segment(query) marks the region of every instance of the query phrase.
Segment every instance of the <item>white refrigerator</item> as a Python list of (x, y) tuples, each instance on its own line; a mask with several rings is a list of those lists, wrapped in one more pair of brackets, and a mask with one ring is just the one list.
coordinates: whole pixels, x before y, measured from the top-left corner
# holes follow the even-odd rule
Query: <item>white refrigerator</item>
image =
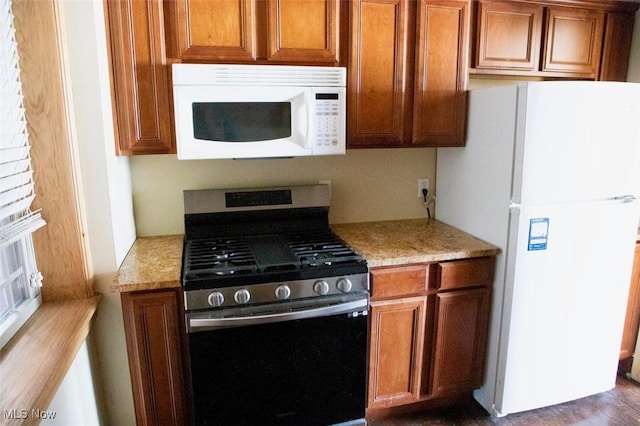
[(495, 417), (561, 403), (605, 391), (614, 387), (636, 238), (640, 215), (640, 84), (599, 82), (529, 82), (470, 91), (466, 146), (461, 148), (441, 148), (437, 153), (436, 218), (499, 246), (502, 254), (497, 255), (484, 385), (473, 395)]

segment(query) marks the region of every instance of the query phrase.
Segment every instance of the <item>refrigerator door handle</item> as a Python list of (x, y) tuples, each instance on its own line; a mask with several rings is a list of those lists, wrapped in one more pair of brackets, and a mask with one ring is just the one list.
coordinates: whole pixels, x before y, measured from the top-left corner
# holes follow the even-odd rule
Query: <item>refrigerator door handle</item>
[[(624, 195), (616, 196), (602, 201), (615, 202), (625, 204), (632, 203), (640, 199), (640, 198), (630, 194), (626, 194)], [(527, 205), (512, 202), (508, 205), (510, 210), (520, 211)]]
[(613, 199), (617, 201), (621, 201), (623, 203), (630, 203), (636, 200), (636, 197), (633, 195), (620, 195), (622, 196), (617, 196), (613, 198)]

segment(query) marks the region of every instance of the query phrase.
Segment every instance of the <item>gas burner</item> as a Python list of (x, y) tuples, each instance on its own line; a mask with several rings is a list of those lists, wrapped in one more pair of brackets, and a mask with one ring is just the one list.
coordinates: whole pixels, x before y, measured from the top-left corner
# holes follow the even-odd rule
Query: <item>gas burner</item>
[(335, 257), (327, 253), (313, 253), (313, 254), (301, 256), (300, 258), (302, 265), (315, 267), (316, 266), (322, 266), (324, 265), (329, 266), (335, 261)]

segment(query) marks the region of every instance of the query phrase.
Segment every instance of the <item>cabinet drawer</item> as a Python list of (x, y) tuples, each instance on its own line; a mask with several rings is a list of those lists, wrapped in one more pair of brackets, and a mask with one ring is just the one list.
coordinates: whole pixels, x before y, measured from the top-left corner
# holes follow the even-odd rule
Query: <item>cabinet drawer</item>
[(372, 279), (371, 288), (372, 286), (371, 298), (376, 299), (409, 295), (423, 293), (426, 291), (428, 275), (428, 265), (419, 265), (417, 266), (408, 266), (393, 268), (379, 269), (371, 271)]
[(480, 258), (447, 262), (438, 264), (438, 276), (439, 274), (438, 287), (439, 290), (445, 290), (456, 289), (475, 286), (481, 286), (490, 284), (492, 278), (493, 268), (493, 257)]

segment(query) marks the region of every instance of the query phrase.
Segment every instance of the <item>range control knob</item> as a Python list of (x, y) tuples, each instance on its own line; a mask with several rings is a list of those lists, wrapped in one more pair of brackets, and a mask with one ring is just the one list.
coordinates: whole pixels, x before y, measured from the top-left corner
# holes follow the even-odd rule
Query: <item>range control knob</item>
[(328, 293), (329, 291), (329, 284), (325, 281), (320, 280), (314, 283), (313, 289), (316, 294), (320, 295), (324, 295)]
[(213, 291), (215, 292), (210, 293), (207, 300), (208, 300), (209, 305), (213, 307), (219, 307), (223, 305), (225, 298), (224, 300), (224, 296), (221, 292), (217, 291)]
[(350, 292), (352, 288), (352, 282), (347, 278), (341, 278), (337, 281), (336, 285), (339, 291), (340, 291), (344, 293)]
[(245, 289), (241, 289), (236, 291), (234, 295), (234, 299), (237, 304), (244, 304), (248, 303), (251, 297), (250, 292)]
[(275, 290), (275, 296), (280, 300), (284, 300), (289, 298), (291, 294), (291, 291), (288, 285), (279, 285)]

